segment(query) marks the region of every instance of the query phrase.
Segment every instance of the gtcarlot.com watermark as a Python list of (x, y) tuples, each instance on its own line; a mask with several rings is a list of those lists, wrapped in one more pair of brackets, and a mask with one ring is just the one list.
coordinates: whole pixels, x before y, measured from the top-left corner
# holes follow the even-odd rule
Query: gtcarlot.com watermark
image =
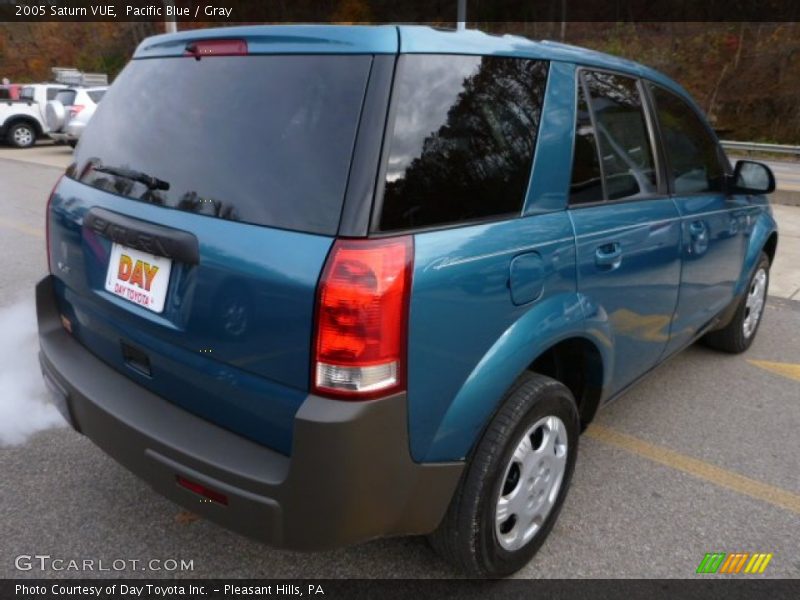
[(50, 555), (42, 554), (29, 555), (23, 554), (17, 556), (14, 561), (15, 568), (20, 571), (60, 572), (65, 571), (92, 572), (113, 572), (136, 571), (169, 572), (177, 572), (194, 571), (194, 560), (190, 560), (170, 558), (160, 559), (140, 559), (118, 558), (111, 559), (55, 557)]

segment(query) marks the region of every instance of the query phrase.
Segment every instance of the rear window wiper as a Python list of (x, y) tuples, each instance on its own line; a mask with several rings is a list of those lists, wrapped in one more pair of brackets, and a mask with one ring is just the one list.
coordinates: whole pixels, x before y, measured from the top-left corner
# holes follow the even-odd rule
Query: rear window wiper
[(142, 184), (151, 190), (162, 190), (166, 191), (170, 189), (170, 183), (143, 172), (132, 169), (107, 166), (97, 164), (92, 166), (92, 170), (125, 178)]

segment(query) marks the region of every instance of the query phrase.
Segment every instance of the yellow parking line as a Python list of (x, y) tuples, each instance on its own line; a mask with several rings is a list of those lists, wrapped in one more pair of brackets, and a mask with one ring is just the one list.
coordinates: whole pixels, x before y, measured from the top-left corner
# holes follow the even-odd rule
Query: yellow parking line
[(748, 360), (749, 363), (761, 368), (797, 381), (800, 381), (800, 364), (775, 362), (758, 360)]
[(0, 217), (0, 226), (9, 229), (31, 236), (39, 238), (44, 238), (44, 233), (42, 230), (25, 225), (16, 221)]
[(800, 515), (800, 495), (777, 487), (754, 480), (691, 457), (676, 452), (662, 446), (656, 445), (598, 424), (593, 424), (586, 431), (587, 437), (618, 447), (655, 462), (689, 474), (693, 476), (756, 499), (766, 502)]

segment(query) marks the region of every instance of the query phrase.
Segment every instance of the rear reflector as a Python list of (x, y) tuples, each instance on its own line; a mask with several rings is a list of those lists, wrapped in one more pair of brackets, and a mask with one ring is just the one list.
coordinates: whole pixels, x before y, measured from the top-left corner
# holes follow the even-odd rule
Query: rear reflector
[(191, 42), (186, 45), (185, 56), (192, 56), (198, 59), (204, 56), (227, 56), (248, 55), (248, 50), (247, 41), (238, 39), (216, 39)]
[(228, 499), (226, 495), (208, 488), (196, 482), (191, 481), (180, 476), (176, 476), (176, 480), (179, 485), (192, 492), (208, 499), (218, 504), (226, 506), (228, 505)]
[(56, 190), (64, 175), (62, 174), (55, 183), (48, 197), (46, 205), (45, 220), (46, 249), (47, 255), (48, 272), (52, 274), (51, 257), (50, 221), (50, 213), (52, 200)]
[(313, 372), (314, 391), (322, 395), (348, 399), (366, 399), (390, 394), (405, 388), (406, 366), (407, 320), (413, 258), (413, 242), (410, 236), (369, 240), (337, 240), (332, 248), (319, 284), (317, 304), (315, 354)]

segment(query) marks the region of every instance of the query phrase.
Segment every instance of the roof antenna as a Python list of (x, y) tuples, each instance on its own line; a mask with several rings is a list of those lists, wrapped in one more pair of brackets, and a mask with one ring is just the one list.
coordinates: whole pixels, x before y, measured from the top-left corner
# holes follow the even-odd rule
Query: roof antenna
[(466, 0), (458, 0), (457, 5), (457, 31), (464, 31), (466, 28)]

